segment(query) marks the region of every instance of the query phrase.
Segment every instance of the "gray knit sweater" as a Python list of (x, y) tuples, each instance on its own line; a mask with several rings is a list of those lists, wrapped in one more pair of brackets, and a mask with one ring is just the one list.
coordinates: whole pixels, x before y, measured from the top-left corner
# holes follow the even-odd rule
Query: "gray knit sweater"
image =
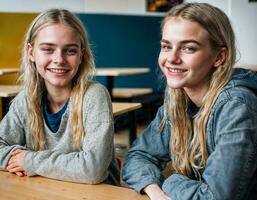
[(19, 148), (27, 150), (24, 160), (24, 165), (25, 171), (28, 176), (38, 175), (60, 180), (84, 183), (95, 184), (104, 181), (115, 184), (119, 184), (119, 175), (114, 158), (113, 143), (113, 137), (114, 129), (113, 122), (112, 107), (109, 95), (106, 89), (101, 85), (97, 83), (91, 83), (84, 97), (83, 106), (83, 119), (86, 135), (79, 151), (74, 151), (72, 147), (71, 132), (71, 108), (69, 103), (65, 112), (62, 117), (59, 129), (56, 133), (51, 132), (44, 120), (44, 128), (48, 149), (43, 151), (33, 151), (31, 147), (30, 135), (33, 134), (29, 131), (28, 120), (28, 112), (26, 104), (25, 95), (24, 91), (20, 92), (15, 98), (10, 107), (9, 111), (0, 123), (0, 170), (5, 170), (7, 164), (10, 158), (10, 153)]

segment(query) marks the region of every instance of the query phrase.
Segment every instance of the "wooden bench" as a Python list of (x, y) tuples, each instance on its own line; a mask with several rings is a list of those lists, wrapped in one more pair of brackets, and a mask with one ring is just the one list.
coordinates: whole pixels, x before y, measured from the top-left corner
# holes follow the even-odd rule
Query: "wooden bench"
[(112, 94), (113, 98), (132, 98), (138, 96), (149, 94), (150, 94), (154, 91), (150, 88), (113, 88), (112, 90)]

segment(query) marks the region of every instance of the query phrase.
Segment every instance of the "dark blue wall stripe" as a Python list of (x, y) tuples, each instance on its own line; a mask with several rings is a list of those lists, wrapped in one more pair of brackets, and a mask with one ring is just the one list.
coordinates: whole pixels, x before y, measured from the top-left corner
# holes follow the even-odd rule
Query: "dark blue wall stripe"
[[(79, 17), (85, 25), (88, 31), (90, 43), (95, 57), (96, 67), (147, 67), (151, 68), (151, 73), (147, 74), (126, 76), (115, 78), (115, 87), (151, 87), (156, 91), (160, 91), (159, 86), (159, 77), (160, 71), (158, 67), (158, 59), (160, 39), (160, 23), (163, 17), (155, 16), (139, 16), (117, 15), (95, 14), (78, 14)], [(105, 78), (101, 77), (97, 77), (97, 80), (105, 84)]]

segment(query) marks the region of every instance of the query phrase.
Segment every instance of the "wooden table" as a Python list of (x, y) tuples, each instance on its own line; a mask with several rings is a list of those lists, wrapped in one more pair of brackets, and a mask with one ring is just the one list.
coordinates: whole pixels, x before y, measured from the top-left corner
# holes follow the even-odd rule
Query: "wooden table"
[(114, 102), (112, 103), (113, 109), (113, 115), (115, 116), (119, 116), (117, 115), (123, 114), (128, 112), (133, 111), (142, 107), (142, 104), (140, 103), (120, 102)]
[(10, 74), (14, 74), (19, 72), (21, 70), (17, 68), (0, 68), (0, 75)]
[(121, 102), (114, 102), (112, 103), (113, 109), (113, 115), (116, 116), (126, 113), (128, 113), (129, 121), (129, 144), (131, 145), (133, 141), (137, 138), (136, 121), (135, 117), (135, 113), (134, 111), (142, 107), (142, 105), (141, 103), (137, 103), (127, 102), (129, 103)]
[(144, 67), (142, 68), (97, 68), (96, 71), (96, 76), (106, 76), (107, 80), (107, 84), (106, 86), (112, 98), (112, 90), (114, 85), (113, 82), (115, 76), (120, 76), (133, 75), (142, 74), (150, 72), (150, 68)]
[(141, 195), (131, 189), (104, 184), (92, 185), (73, 183), (69, 182), (59, 181), (38, 176), (34, 177), (19, 177), (8, 172), (0, 171), (0, 200), (30, 200), (34, 199), (41, 200), (150, 200), (146, 195)]

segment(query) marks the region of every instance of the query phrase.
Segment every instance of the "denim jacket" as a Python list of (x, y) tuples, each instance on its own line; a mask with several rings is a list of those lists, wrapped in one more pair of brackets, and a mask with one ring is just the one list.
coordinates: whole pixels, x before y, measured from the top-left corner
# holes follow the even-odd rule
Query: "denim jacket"
[(156, 117), (133, 144), (132, 148), (128, 151), (123, 168), (123, 180), (131, 187), (140, 192), (148, 185), (154, 183), (158, 184), (167, 195), (173, 200), (250, 200), (257, 199), (257, 73), (251, 71), (240, 69), (235, 69), (232, 78), (223, 89), (212, 108), (208, 118), (206, 135), (207, 143), (208, 158), (204, 169), (196, 172), (195, 176), (189, 177), (175, 173), (166, 178), (163, 177), (162, 172), (166, 165), (171, 159), (170, 148), (169, 144), (171, 124), (169, 118), (164, 128), (160, 133), (160, 125), (163, 114), (163, 105), (158, 111)]

